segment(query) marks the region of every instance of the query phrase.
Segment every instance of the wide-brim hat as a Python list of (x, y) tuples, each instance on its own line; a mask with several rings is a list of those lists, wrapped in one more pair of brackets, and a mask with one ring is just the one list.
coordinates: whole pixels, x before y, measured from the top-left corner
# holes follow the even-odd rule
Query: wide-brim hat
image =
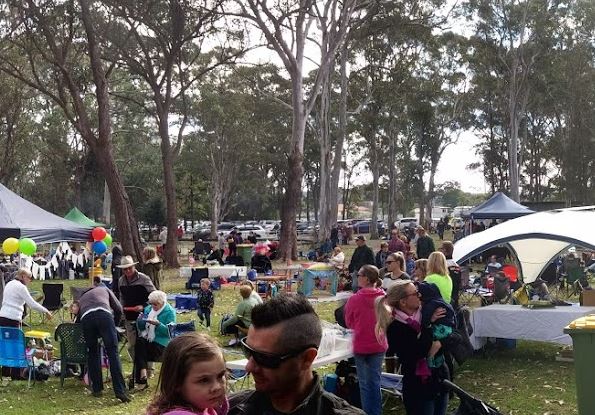
[(121, 260), (119, 265), (116, 265), (117, 268), (126, 269), (124, 268), (129, 268), (133, 266), (139, 262), (135, 262), (131, 256), (129, 255), (126, 256), (123, 256)]
[(365, 243), (366, 239), (363, 235), (360, 235), (356, 237), (356, 240), (364, 241)]

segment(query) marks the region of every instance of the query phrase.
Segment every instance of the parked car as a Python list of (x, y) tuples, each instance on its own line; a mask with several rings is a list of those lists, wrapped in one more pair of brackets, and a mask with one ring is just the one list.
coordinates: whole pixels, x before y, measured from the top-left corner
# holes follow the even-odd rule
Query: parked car
[(400, 219), (395, 222), (395, 226), (400, 230), (405, 230), (405, 228), (410, 228), (418, 226), (418, 222), (417, 218), (413, 217), (405, 217)]
[[(276, 231), (269, 231), (265, 230), (262, 226), (258, 225), (241, 225), (234, 228), (241, 234), (241, 236), (245, 241), (252, 231), (258, 240), (273, 240), (278, 238)], [(229, 233), (227, 231), (227, 236)]]
[[(352, 225), (353, 231), (355, 234), (371, 233), (371, 220), (363, 220), (357, 222)], [(383, 235), (386, 231), (386, 227), (383, 221), (379, 220), (377, 222), (377, 230), (379, 235)]]

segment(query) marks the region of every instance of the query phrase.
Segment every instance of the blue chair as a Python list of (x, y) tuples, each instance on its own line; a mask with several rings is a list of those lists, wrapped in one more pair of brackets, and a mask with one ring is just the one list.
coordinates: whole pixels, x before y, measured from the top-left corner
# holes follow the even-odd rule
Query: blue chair
[(34, 368), (31, 359), (28, 358), (25, 350), (26, 346), (24, 334), (21, 329), (13, 327), (0, 327), (0, 367), (21, 368), (28, 368), (28, 385), (30, 386), (33, 376)]
[(196, 331), (195, 322), (196, 321), (192, 320), (188, 322), (176, 323), (171, 323), (167, 325), (169, 335), (172, 339), (184, 333), (188, 332), (192, 332)]

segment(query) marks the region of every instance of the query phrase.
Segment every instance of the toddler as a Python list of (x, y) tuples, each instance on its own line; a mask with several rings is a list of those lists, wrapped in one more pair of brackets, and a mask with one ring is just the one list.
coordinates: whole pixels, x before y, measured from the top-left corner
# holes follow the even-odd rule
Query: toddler
[(214, 306), (214, 296), (212, 291), (210, 288), (211, 282), (209, 278), (203, 278), (200, 282), (200, 288), (197, 294), (197, 301), (198, 309), (197, 313), (201, 323), (205, 323), (207, 328), (210, 328), (210, 319), (211, 311)]

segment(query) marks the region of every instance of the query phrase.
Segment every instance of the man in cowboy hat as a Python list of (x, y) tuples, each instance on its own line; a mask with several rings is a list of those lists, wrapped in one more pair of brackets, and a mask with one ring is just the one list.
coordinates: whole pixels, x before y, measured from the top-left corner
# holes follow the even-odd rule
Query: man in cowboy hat
[(122, 269), (122, 275), (119, 280), (120, 297), (122, 305), (124, 308), (125, 326), (128, 345), (127, 350), (134, 361), (134, 349), (137, 335), (136, 326), (136, 320), (139, 314), (143, 311), (146, 304), (149, 293), (156, 290), (154, 285), (148, 276), (136, 270), (135, 265), (139, 262), (135, 262), (131, 256), (128, 255), (123, 257), (117, 267)]

